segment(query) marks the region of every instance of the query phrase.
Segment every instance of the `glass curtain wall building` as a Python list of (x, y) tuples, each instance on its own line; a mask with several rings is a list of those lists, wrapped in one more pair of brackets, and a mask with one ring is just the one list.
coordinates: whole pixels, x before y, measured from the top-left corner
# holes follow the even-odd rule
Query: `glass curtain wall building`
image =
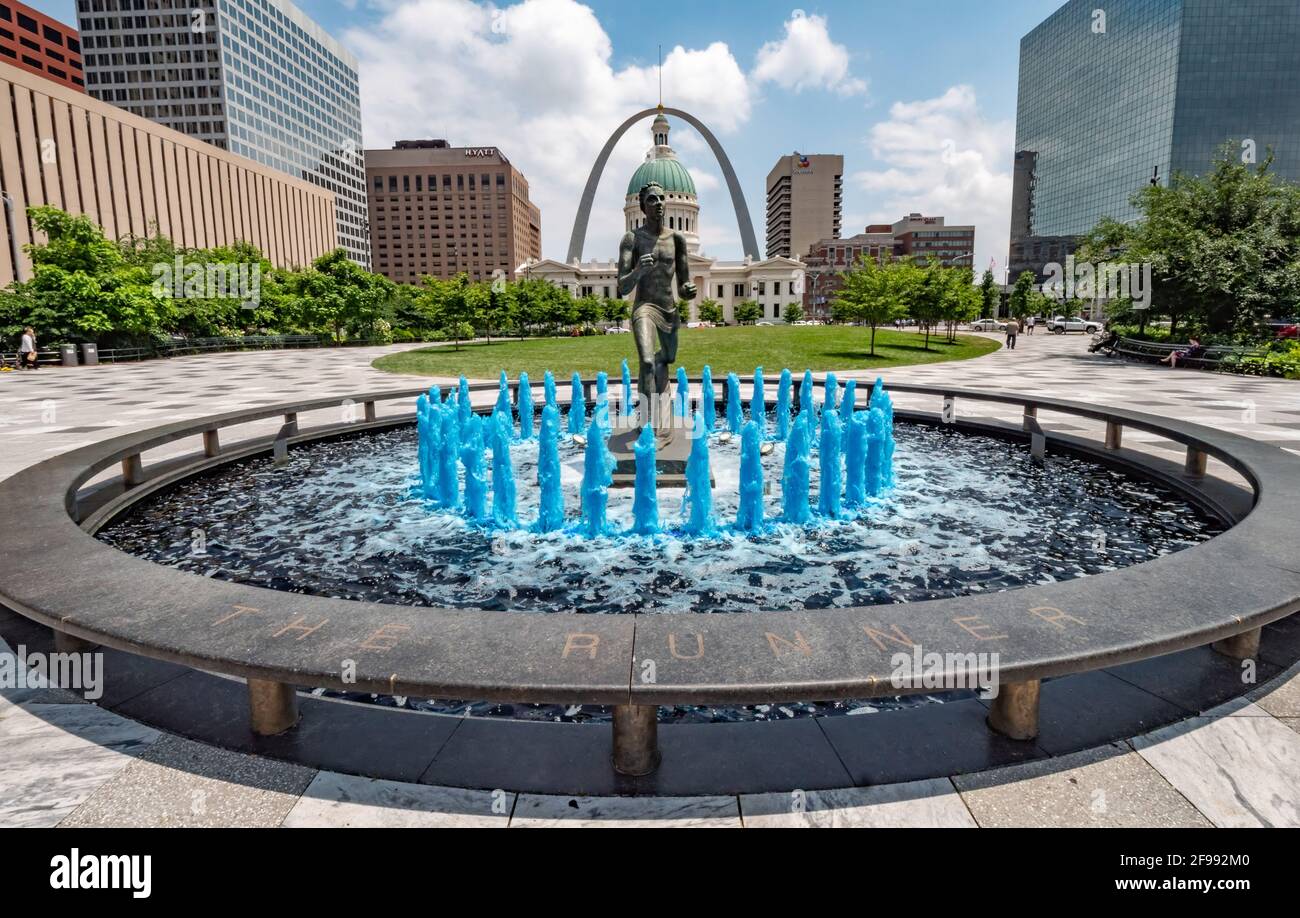
[(88, 91), (93, 96), (334, 192), (339, 243), (354, 262), (371, 267), (360, 116), (357, 59), (288, 0), (77, 0)]
[(1252, 141), (1261, 161), (1271, 147), (1277, 174), (1300, 181), (1300, 2), (1293, 0), (1151, 0), (1071, 0), (1021, 40), (1008, 284), (1026, 269), (1044, 279), (1044, 264), (1064, 261), (1077, 239), (1105, 215), (1125, 222), (1137, 216), (1128, 199), (1149, 181), (1165, 182), (1173, 172), (1204, 173), (1223, 144)]

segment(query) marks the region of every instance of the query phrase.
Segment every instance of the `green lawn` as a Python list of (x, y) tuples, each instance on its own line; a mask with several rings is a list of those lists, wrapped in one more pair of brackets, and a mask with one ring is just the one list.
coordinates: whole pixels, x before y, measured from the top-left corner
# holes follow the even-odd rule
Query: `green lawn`
[[(931, 335), (930, 350), (923, 349), (924, 336), (913, 331), (877, 330), (875, 356), (869, 356), (869, 328), (830, 325), (682, 329), (677, 363), (694, 376), (708, 363), (716, 378), (729, 372), (751, 373), (758, 364), (772, 377), (788, 366), (793, 372), (894, 367), (977, 357), (1000, 347), (995, 339), (962, 335), (951, 345)], [(448, 344), (379, 357), (373, 365), (389, 372), (419, 375), (495, 378), (503, 368), (512, 378), (525, 371), (536, 380), (549, 368), (560, 381), (577, 371), (588, 377), (603, 369), (614, 377), (625, 357), (635, 372), (635, 345), (630, 334), (570, 338), (502, 339), (487, 343), (462, 344), (459, 350)]]

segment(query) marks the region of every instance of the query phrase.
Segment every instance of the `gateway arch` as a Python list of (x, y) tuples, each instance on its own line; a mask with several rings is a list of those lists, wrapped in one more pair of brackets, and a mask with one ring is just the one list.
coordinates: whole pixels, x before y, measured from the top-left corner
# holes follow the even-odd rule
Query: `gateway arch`
[(761, 259), (749, 212), (739, 182), (724, 149), (710, 130), (699, 120), (685, 111), (661, 106), (644, 110), (630, 117), (611, 135), (594, 163), (585, 187), (576, 216), (566, 258), (567, 263), (580, 262), (591, 209), (600, 179), (612, 150), (627, 130), (637, 122), (660, 113), (670, 114), (683, 120), (697, 130), (707, 141), (721, 168), (730, 192), (739, 227), (743, 251), (756, 262)]

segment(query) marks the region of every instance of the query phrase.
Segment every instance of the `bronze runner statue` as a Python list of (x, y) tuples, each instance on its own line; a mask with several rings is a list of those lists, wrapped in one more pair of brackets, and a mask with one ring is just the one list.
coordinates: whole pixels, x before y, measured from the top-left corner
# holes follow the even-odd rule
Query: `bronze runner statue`
[(674, 274), (680, 299), (691, 300), (697, 295), (696, 287), (690, 280), (686, 240), (680, 232), (663, 230), (665, 191), (656, 181), (641, 187), (639, 194), (640, 207), (646, 218), (644, 225), (626, 233), (620, 245), (618, 277), (618, 294), (623, 296), (635, 289), (631, 323), (639, 358), (638, 392), (640, 404), (639, 419), (642, 425), (652, 422), (656, 428), (668, 428), (663, 409), (668, 388), (669, 366), (675, 361), (681, 320), (673, 292)]

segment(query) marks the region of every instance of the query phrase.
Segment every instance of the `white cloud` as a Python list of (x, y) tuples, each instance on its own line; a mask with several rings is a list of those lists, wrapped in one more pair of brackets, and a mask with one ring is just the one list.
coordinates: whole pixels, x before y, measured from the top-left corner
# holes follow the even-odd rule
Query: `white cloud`
[[(528, 0), (500, 9), (462, 0), (389, 0), (386, 13), (375, 27), (350, 30), (343, 39), (359, 58), (365, 146), (384, 149), (400, 138), (443, 137), (456, 146), (497, 146), (524, 173), (530, 184), (530, 197), (542, 210), (544, 255), (563, 259), (580, 195), (590, 168), (606, 139), (631, 113), (653, 106), (659, 95), (655, 66), (612, 68), (612, 43), (591, 9), (570, 0)], [(752, 89), (726, 44), (716, 42), (702, 49), (672, 48), (663, 61), (664, 104), (691, 112), (720, 134), (735, 131), (750, 118)], [(622, 205), (627, 179), (642, 159), (650, 143), (648, 120), (633, 126), (615, 148), (606, 167), (592, 215), (584, 257), (612, 258), (623, 231)], [(702, 209), (730, 209), (727, 197), (706, 192)], [(694, 173), (696, 162), (712, 162), (711, 154), (703, 150), (684, 159)]]
[[(874, 213), (872, 222), (892, 222), (912, 211), (945, 216), (949, 224), (975, 224), (976, 230), (975, 269), (982, 274), (991, 258), (996, 259), (995, 275), (1000, 279), (1007, 258), (1012, 177), (1009, 167), (1014, 147), (1014, 125), (1009, 121), (990, 121), (981, 114), (973, 88), (958, 84), (936, 98), (892, 105), (889, 119), (875, 124), (869, 134), (868, 145), (881, 168), (854, 173), (850, 180), (862, 193), (854, 206)], [(846, 235), (862, 229), (845, 224)]]
[(845, 47), (832, 41), (825, 17), (796, 11), (784, 24), (785, 34), (783, 40), (764, 43), (759, 51), (752, 75), (756, 82), (772, 82), (788, 90), (800, 92), (806, 89), (829, 89), (845, 95), (865, 93), (868, 89), (865, 81), (850, 74), (849, 54)]

